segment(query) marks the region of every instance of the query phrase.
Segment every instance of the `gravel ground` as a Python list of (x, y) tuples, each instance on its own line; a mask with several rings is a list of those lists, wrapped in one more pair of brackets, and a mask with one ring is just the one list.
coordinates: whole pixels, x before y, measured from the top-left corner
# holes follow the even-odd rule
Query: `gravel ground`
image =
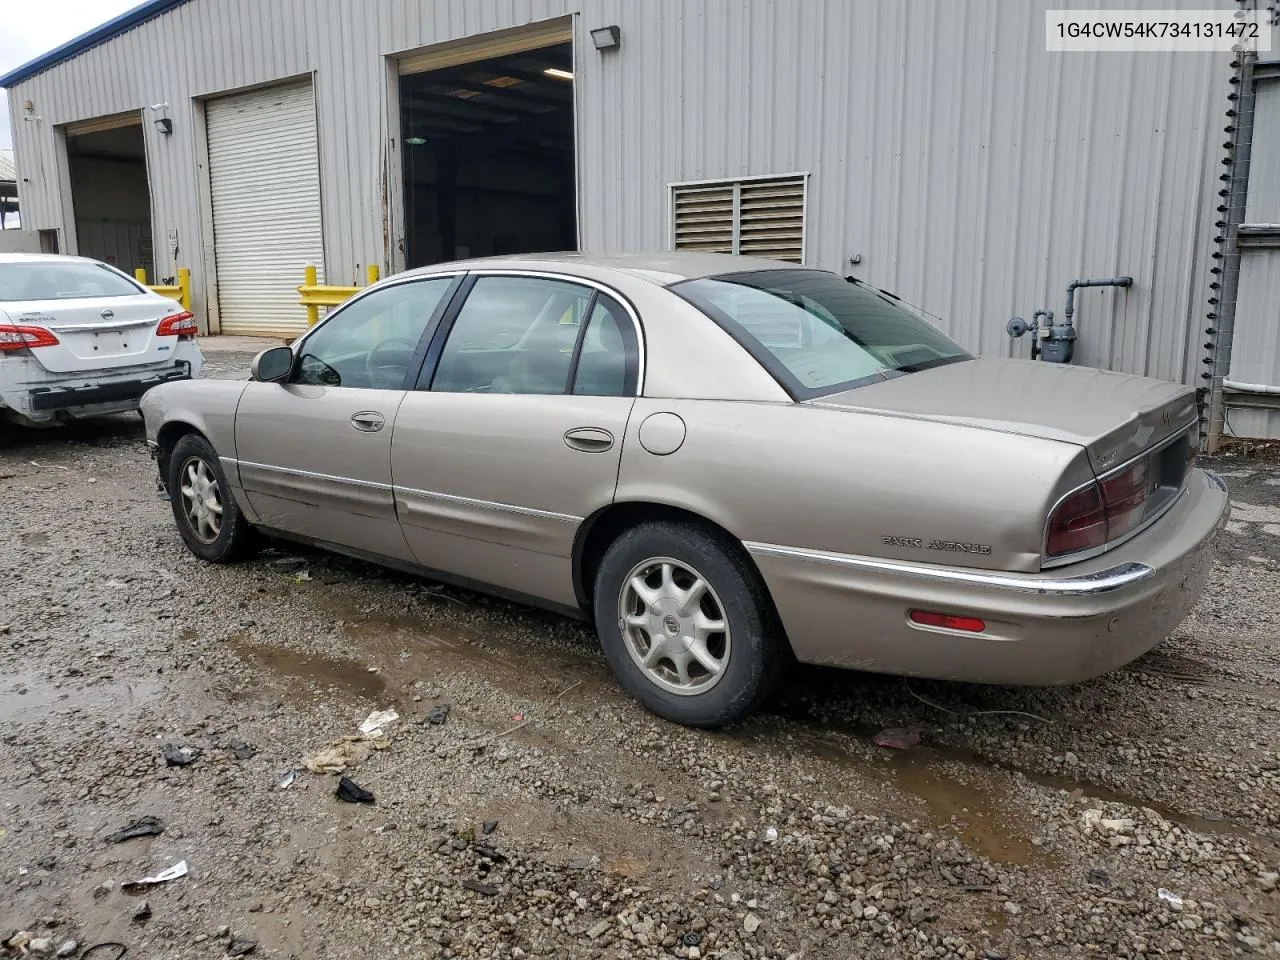
[[(1235, 510), (1208, 594), (1170, 640), (1125, 671), (1064, 690), (1013, 690), (798, 669), (766, 712), (725, 733), (694, 732), (652, 718), (619, 691), (585, 626), (499, 601), (283, 544), (240, 566), (208, 567), (187, 554), (155, 489), (138, 418), (117, 417), (54, 431), (0, 433), (0, 765), (0, 937), (29, 930), (37, 950), (118, 941), (135, 957), (220, 958), (252, 948), (255, 958), (427, 957), (944, 958), (1210, 957), (1280, 953), (1280, 467), (1238, 457), (1213, 464), (1229, 478)], [(356, 731), (373, 709), (397, 709), (385, 741), (356, 743), (348, 775), (376, 796), (373, 805), (340, 802), (336, 774), (306, 772), (303, 757)], [(919, 727), (923, 743), (907, 752), (874, 747), (870, 737), (883, 727)], [(110, 843), (107, 836), (144, 815), (161, 819), (163, 834)], [(135, 894), (121, 887), (182, 860), (188, 875)], [(248, 354), (210, 351), (210, 375), (243, 375)], [(165, 745), (199, 750), (189, 766), (166, 766)]]

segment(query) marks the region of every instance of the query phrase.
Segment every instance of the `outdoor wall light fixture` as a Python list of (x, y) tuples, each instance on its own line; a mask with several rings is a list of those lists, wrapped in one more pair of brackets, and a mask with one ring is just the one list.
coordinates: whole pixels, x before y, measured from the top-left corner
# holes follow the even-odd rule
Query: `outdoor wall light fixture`
[(596, 49), (601, 51), (616, 50), (620, 45), (620, 29), (616, 24), (591, 30), (590, 35)]
[[(154, 124), (161, 134), (167, 136), (172, 134), (173, 130), (173, 124), (171, 119), (166, 116), (161, 116), (153, 120)], [(150, 110), (157, 113), (162, 113), (167, 112), (168, 103), (159, 103), (150, 106)]]

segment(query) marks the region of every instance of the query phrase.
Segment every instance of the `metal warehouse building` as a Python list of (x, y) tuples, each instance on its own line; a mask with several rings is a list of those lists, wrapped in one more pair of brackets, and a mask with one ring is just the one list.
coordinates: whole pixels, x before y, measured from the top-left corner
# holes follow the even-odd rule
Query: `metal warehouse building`
[[(571, 248), (631, 250), (697, 247), (789, 258), (864, 278), (924, 308), (967, 347), (989, 354), (1026, 355), (1029, 338), (1010, 340), (1006, 321), (1044, 307), (1060, 312), (1070, 280), (1132, 275), (1132, 287), (1085, 289), (1076, 296), (1077, 362), (1197, 384), (1236, 434), (1280, 436), (1280, 395), (1256, 388), (1280, 383), (1280, 111), (1280, 65), (1228, 53), (1046, 53), (1045, 14), (1053, 0), (154, 0), (4, 77), (13, 119), (23, 225), (41, 231), (41, 244), (169, 277), (189, 267), (196, 311), (209, 333), (293, 334), (307, 322), (296, 289), (309, 262), (331, 283), (355, 284), (372, 264), (387, 272), (460, 256)], [(1126, 6), (1209, 7), (1215, 0), (1126, 2)]]

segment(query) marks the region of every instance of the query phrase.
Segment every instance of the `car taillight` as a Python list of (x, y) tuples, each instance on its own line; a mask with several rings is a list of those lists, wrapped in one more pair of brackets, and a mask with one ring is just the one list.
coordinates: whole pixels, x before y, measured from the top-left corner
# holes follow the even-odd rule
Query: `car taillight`
[(1095, 483), (1066, 497), (1054, 510), (1049, 519), (1045, 550), (1047, 557), (1060, 556), (1104, 545), (1107, 540), (1107, 513), (1099, 486)]
[(0, 324), (0, 352), (11, 351), (57, 345), (59, 341), (55, 335), (46, 329), (39, 327), (8, 324)]
[(168, 316), (161, 320), (156, 331), (156, 336), (195, 336), (198, 331), (196, 320), (194, 314), (188, 311), (179, 313)]
[(909, 615), (910, 621), (922, 625), (969, 632), (985, 632), (985, 622), (980, 618), (930, 611), (912, 610)]
[(1107, 539), (1111, 540), (1130, 532), (1141, 524), (1152, 489), (1148, 460), (1144, 459), (1122, 472), (1104, 479), (1101, 483), (1102, 496), (1106, 506), (1107, 530)]
[(1049, 519), (1045, 549), (1046, 557), (1058, 557), (1102, 546), (1131, 532), (1141, 525), (1146, 515), (1147, 505), (1157, 484), (1152, 472), (1152, 459), (1146, 458), (1119, 472), (1108, 476), (1068, 496), (1055, 509)]

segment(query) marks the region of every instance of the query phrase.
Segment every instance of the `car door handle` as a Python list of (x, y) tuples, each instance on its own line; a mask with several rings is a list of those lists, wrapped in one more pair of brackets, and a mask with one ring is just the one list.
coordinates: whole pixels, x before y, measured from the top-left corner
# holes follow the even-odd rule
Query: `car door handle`
[(564, 443), (572, 449), (584, 452), (596, 453), (608, 451), (614, 445), (615, 439), (612, 433), (602, 428), (590, 427), (582, 427), (568, 430), (564, 435)]
[(351, 425), (356, 429), (365, 432), (376, 432), (382, 429), (385, 424), (385, 419), (382, 414), (374, 411), (363, 411), (355, 414), (351, 417)]

